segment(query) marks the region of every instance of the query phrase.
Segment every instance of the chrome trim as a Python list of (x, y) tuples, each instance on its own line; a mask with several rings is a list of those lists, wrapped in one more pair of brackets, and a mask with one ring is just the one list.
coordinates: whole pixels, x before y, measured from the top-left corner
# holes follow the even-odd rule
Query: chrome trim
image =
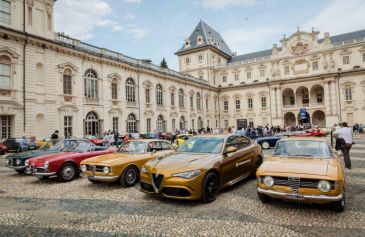
[(25, 166), (15, 166), (7, 165), (7, 167), (17, 170), (25, 169), (27, 167)]
[[(343, 194), (341, 194), (337, 196), (318, 195), (301, 195), (304, 199), (311, 200), (315, 200), (334, 201), (338, 201), (342, 199), (343, 198)], [(272, 190), (268, 190), (257, 187), (257, 192), (271, 196), (277, 197), (286, 198), (286, 196), (291, 194), (292, 193), (287, 193), (279, 192)], [(297, 194), (296, 192), (295, 194)]]
[(87, 176), (86, 174), (86, 176), (89, 180), (98, 181), (114, 181), (118, 180), (119, 176)]
[(57, 174), (57, 172), (53, 172), (49, 173), (31, 173), (35, 176), (53, 176)]

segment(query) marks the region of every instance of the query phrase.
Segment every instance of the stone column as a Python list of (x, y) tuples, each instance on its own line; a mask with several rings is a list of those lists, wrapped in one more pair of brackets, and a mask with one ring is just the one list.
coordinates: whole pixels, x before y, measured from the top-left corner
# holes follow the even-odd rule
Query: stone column
[(331, 82), (327, 80), (326, 79), (324, 86), (324, 99), (325, 111), (326, 115), (332, 115), (332, 108), (331, 103), (332, 105), (330, 89), (331, 87)]
[(277, 105), (278, 109), (277, 107), (278, 113), (278, 117), (281, 118), (282, 118), (282, 107), (283, 109), (282, 101), (282, 97), (281, 88), (279, 87), (277, 87), (277, 103), (278, 107)]
[(331, 115), (338, 115), (339, 113), (338, 108), (337, 110), (338, 101), (338, 97), (341, 96), (337, 94), (336, 88), (336, 84), (335, 80), (331, 80), (330, 88), (331, 108), (332, 108), (331, 111), (332, 112)]

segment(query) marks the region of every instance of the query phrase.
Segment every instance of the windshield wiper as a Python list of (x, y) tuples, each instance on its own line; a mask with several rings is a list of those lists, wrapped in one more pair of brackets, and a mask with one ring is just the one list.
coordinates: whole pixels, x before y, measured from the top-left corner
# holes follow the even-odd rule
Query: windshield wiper
[(315, 157), (313, 155), (307, 154), (291, 154), (291, 156), (300, 156), (311, 157)]

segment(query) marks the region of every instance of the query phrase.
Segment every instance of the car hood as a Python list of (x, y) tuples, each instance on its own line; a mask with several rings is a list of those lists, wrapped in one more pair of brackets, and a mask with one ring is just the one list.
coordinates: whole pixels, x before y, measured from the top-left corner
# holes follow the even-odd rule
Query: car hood
[(321, 176), (327, 175), (328, 170), (328, 166), (330, 161), (329, 159), (307, 158), (279, 158), (275, 157), (275, 158), (271, 157), (264, 162), (260, 168), (263, 172), (278, 173), (306, 174), (311, 175), (323, 175)]
[(71, 152), (59, 152), (61, 153), (52, 154), (48, 154), (33, 158), (28, 161), (31, 163), (42, 163), (46, 161), (50, 162), (62, 159), (69, 159), (77, 156), (81, 153)]
[(164, 157), (154, 159), (150, 161), (146, 164), (146, 168), (152, 172), (156, 172), (160, 173), (167, 172), (167, 173), (174, 172), (180, 172), (189, 171), (197, 169), (207, 169), (211, 167), (219, 159), (220, 155), (218, 154), (206, 154), (184, 153), (177, 153)]
[(117, 165), (129, 162), (150, 156), (152, 156), (148, 153), (144, 154), (137, 154), (117, 153), (111, 153), (113, 154), (108, 154), (95, 157), (82, 161), (81, 164), (96, 164), (94, 165), (100, 164), (109, 165), (114, 166), (112, 165)]
[(59, 151), (53, 150), (36, 150), (32, 151), (23, 152), (16, 154), (12, 154), (6, 157), (8, 158), (15, 159), (13, 158), (22, 159), (27, 159), (35, 157), (44, 155), (57, 153)]

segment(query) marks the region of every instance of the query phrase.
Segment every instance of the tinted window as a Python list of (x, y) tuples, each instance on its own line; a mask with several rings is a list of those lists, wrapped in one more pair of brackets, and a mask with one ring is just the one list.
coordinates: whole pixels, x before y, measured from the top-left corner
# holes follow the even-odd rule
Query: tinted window
[(221, 138), (197, 137), (193, 137), (185, 142), (178, 150), (178, 152), (185, 153), (212, 153), (216, 154), (221, 152), (222, 147), (223, 143), (223, 139)]
[(242, 136), (238, 136), (237, 138), (236, 136), (237, 149), (241, 149), (246, 147), (250, 145), (250, 140), (247, 138)]
[(164, 150), (171, 150), (171, 145), (167, 142), (161, 142), (162, 148)]
[(154, 142), (150, 142), (149, 145), (150, 147), (150, 151), (158, 151), (162, 150), (162, 147), (160, 142), (156, 141)]

